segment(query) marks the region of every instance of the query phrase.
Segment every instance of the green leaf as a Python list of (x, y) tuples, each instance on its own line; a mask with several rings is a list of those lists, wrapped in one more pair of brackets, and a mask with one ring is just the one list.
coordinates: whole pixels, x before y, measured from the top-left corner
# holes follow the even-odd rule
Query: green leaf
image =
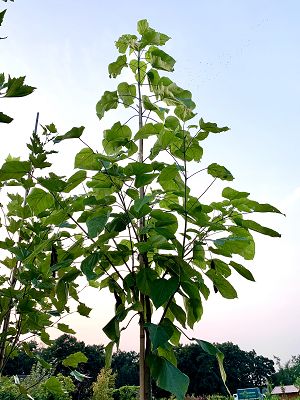
[(164, 113), (169, 111), (169, 109), (165, 108), (159, 107), (151, 102), (148, 96), (144, 95), (143, 94), (142, 99), (143, 105), (145, 109), (145, 110), (154, 111), (159, 117), (162, 121), (164, 118)]
[(146, 77), (147, 63), (146, 63), (143, 61), (139, 61), (136, 59), (132, 59), (129, 64), (130, 68), (135, 75), (135, 80), (141, 84), (143, 83)]
[(59, 142), (66, 139), (79, 138), (82, 134), (85, 128), (86, 127), (83, 126), (79, 127), (74, 127), (69, 131), (66, 134), (57, 136), (56, 135), (55, 142)]
[(107, 231), (110, 232), (121, 232), (125, 230), (130, 221), (129, 217), (128, 217), (127, 213), (123, 213), (119, 214), (110, 221), (106, 226)]
[(126, 55), (120, 55), (115, 62), (110, 63), (108, 67), (109, 77), (112, 78), (110, 77), (116, 78), (121, 72), (124, 67), (127, 67), (127, 59)]
[(171, 296), (173, 296), (176, 291), (178, 287), (178, 280), (174, 277), (169, 279), (168, 280), (163, 278), (156, 279), (155, 281), (150, 282), (150, 290), (151, 298), (155, 307), (158, 308), (162, 306)]
[(196, 140), (192, 140), (191, 144), (188, 147), (186, 151), (186, 157), (187, 161), (193, 161), (199, 162), (201, 159), (203, 155), (203, 148), (198, 144)]
[(246, 279), (254, 282), (255, 280), (251, 272), (246, 268), (240, 264), (237, 263), (233, 261), (232, 260), (229, 264), (242, 276)]
[(206, 272), (206, 274), (212, 281), (223, 297), (228, 299), (232, 299), (237, 298), (237, 293), (233, 286), (220, 274), (215, 271), (215, 270), (211, 269), (210, 270)]
[(7, 10), (6, 9), (0, 12), (0, 27), (2, 25), (5, 14)]
[(164, 212), (166, 211), (157, 210), (153, 210), (151, 213), (151, 217), (155, 219), (155, 231), (168, 239), (170, 239), (174, 238), (176, 232), (178, 227), (178, 222), (176, 216), (170, 213)]
[(247, 260), (253, 260), (255, 253), (255, 244), (252, 235), (245, 229), (241, 227), (236, 226), (232, 226), (227, 229), (233, 233), (226, 238), (222, 238), (214, 240), (214, 243), (217, 248), (230, 254), (239, 254)]
[(158, 181), (164, 190), (165, 191), (172, 193), (180, 192), (184, 193), (184, 183), (179, 174), (178, 166), (174, 165), (168, 165), (168, 166), (164, 168), (161, 172), (159, 176)]
[(129, 85), (127, 82), (123, 82), (118, 85), (118, 93), (121, 100), (122, 100), (125, 107), (129, 107), (132, 103), (133, 105), (136, 95), (136, 86), (132, 84), (133, 85)]
[(105, 368), (109, 369), (111, 366), (112, 356), (113, 348), (115, 343), (112, 341), (107, 344), (105, 348)]
[(209, 342), (202, 340), (196, 339), (197, 342), (205, 352), (213, 356), (216, 356), (220, 351), (216, 346)]
[[(75, 267), (71, 267), (60, 279), (62, 281), (66, 283), (69, 283), (73, 281), (80, 275), (81, 275), (80, 271), (76, 268)], [(67, 259), (67, 263), (69, 262)], [(56, 265), (58, 265), (57, 263)]]
[(50, 225), (52, 224), (58, 226), (62, 224), (64, 222), (69, 219), (69, 216), (68, 216), (66, 211), (61, 209), (60, 210), (56, 210), (51, 213), (50, 215), (43, 219), (43, 221), (46, 225)]
[(228, 394), (231, 396), (231, 393), (229, 389), (226, 384), (226, 378), (227, 380), (226, 373), (224, 367), (223, 360), (224, 362), (224, 355), (221, 351), (219, 352), (218, 352), (216, 356), (217, 358), (218, 363), (221, 376), (223, 382)]
[(9, 76), (6, 86), (7, 90), (5, 95), (3, 96), (6, 97), (21, 97), (26, 96), (32, 93), (35, 89), (35, 88), (30, 86), (24, 85), (25, 76), (23, 77), (16, 78), (12, 78)]
[(165, 127), (173, 131), (180, 130), (181, 128), (180, 122), (177, 117), (172, 116), (168, 116), (165, 120)]
[(63, 190), (63, 192), (68, 193), (76, 187), (86, 179), (86, 171), (81, 171), (83, 170), (75, 172), (71, 177), (70, 177), (66, 183), (66, 187)]
[(66, 186), (66, 182), (62, 180), (56, 175), (52, 173), (50, 173), (50, 177), (48, 178), (43, 178), (41, 177), (37, 179), (40, 184), (47, 189), (52, 192), (61, 192)]
[(193, 248), (193, 263), (196, 265), (201, 268), (205, 268), (205, 252), (203, 247), (201, 243), (197, 241), (195, 241)]
[(55, 125), (52, 123), (48, 125), (46, 125), (46, 129), (47, 128), (49, 132), (54, 134), (57, 133), (57, 129)]
[(14, 119), (9, 116), (1, 112), (0, 113), (0, 123), (9, 123), (13, 121), (13, 120)]
[(24, 161), (6, 161), (2, 166), (0, 170), (0, 181), (3, 181), (11, 179), (19, 179), (23, 177), (25, 175), (30, 172), (31, 168), (31, 166), (30, 162)]
[(0, 73), (0, 87), (2, 88), (5, 83), (5, 77), (4, 73)]
[(128, 163), (126, 167), (124, 168), (123, 172), (128, 176), (146, 174), (144, 173), (152, 172), (153, 170), (153, 166), (154, 165), (145, 163), (139, 162), (131, 162), (133, 163)]
[(159, 32), (156, 32), (154, 29), (150, 28), (146, 31), (145, 31), (140, 42), (140, 47), (143, 48), (147, 46), (148, 45), (155, 45), (160, 46), (165, 44), (170, 38), (170, 37), (166, 35)]
[(155, 173), (151, 174), (146, 174), (138, 175), (135, 180), (135, 187), (138, 188), (145, 186), (151, 183), (159, 174), (158, 173)]
[(206, 124), (202, 118), (201, 118), (199, 122), (199, 125), (200, 129), (206, 131), (206, 132), (217, 133), (228, 131), (230, 129), (227, 127), (218, 127), (216, 123), (206, 122)]
[(178, 322), (185, 328), (186, 320), (186, 314), (184, 310), (178, 305), (174, 302), (176, 301), (172, 301), (170, 305), (170, 310)]
[(56, 395), (64, 396), (65, 394), (63, 389), (62, 384), (58, 378), (54, 376), (48, 378), (44, 384), (45, 387), (51, 394)]
[(79, 363), (85, 363), (89, 360), (88, 359), (82, 352), (78, 352), (71, 354), (65, 358), (62, 362), (63, 365), (75, 368), (77, 368)]
[(138, 272), (136, 276), (136, 283), (137, 287), (142, 293), (146, 295), (150, 295), (151, 289), (152, 285), (153, 287), (153, 282), (158, 278), (157, 272), (149, 268), (144, 268), (139, 271)]
[(139, 20), (137, 24), (137, 30), (140, 35), (143, 35), (149, 28), (149, 24), (147, 20), (145, 19), (141, 20)]
[(159, 49), (155, 46), (151, 46), (148, 51), (147, 50), (146, 57), (147, 61), (151, 64), (153, 68), (155, 68), (159, 70), (163, 70), (171, 72), (174, 71), (174, 66), (176, 62), (172, 57), (163, 51)]
[(119, 340), (120, 335), (119, 322), (118, 322), (116, 317), (113, 317), (103, 329), (104, 332), (108, 338), (112, 341), (117, 343)]
[(118, 96), (117, 91), (109, 92), (111, 91), (105, 91), (103, 95), (96, 105), (96, 112), (99, 119), (103, 118), (105, 112), (111, 109), (116, 109), (118, 105)]
[(98, 263), (100, 258), (100, 254), (98, 253), (93, 253), (83, 260), (81, 264), (81, 269), (82, 271), (86, 276), (89, 281), (92, 280), (94, 280), (97, 276), (97, 274), (95, 274), (94, 269)]
[(187, 313), (187, 322), (190, 328), (193, 328), (193, 325), (201, 319), (203, 312), (203, 308), (199, 290), (197, 286), (189, 281), (185, 281), (180, 283), (182, 287), (185, 292), (189, 297), (184, 299), (185, 306)]
[(131, 129), (127, 125), (123, 125), (118, 121), (113, 125), (111, 129), (108, 129), (103, 132), (103, 139), (102, 144), (106, 154), (111, 155), (118, 153), (121, 150), (122, 146), (125, 146), (131, 138), (132, 134)]
[(231, 200), (243, 198), (246, 198), (251, 194), (247, 192), (241, 192), (236, 190), (229, 187), (227, 187), (223, 189), (222, 194), (223, 197), (228, 199)]
[(281, 235), (277, 232), (267, 227), (265, 227), (254, 221), (250, 220), (245, 220), (241, 218), (237, 217), (235, 218), (233, 218), (233, 220), (237, 225), (260, 233), (268, 236), (275, 237), (281, 237)]
[(189, 383), (189, 378), (176, 367), (169, 361), (162, 357), (152, 356), (149, 361), (150, 361), (150, 367), (152, 375), (156, 381), (157, 386), (174, 394), (178, 400), (184, 400), (184, 397), (188, 389)]
[(134, 46), (136, 39), (137, 41), (137, 37), (136, 35), (124, 34), (115, 42), (116, 47), (120, 53), (125, 53), (128, 47), (130, 46)]
[(70, 373), (70, 375), (74, 377), (77, 381), (81, 382), (85, 379), (90, 378), (89, 376), (83, 374), (76, 370), (72, 370)]
[[(72, 334), (73, 334), (77, 333), (66, 324), (62, 323), (58, 323), (57, 326), (57, 328), (61, 331), (65, 333)], [(75, 368), (77, 366), (76, 364)]]
[(213, 268), (219, 273), (226, 278), (230, 276), (231, 275), (231, 271), (227, 263), (219, 259), (213, 259), (211, 260), (210, 261), (210, 268)]
[(190, 108), (183, 104), (179, 104), (181, 105), (177, 105), (174, 111), (174, 113), (181, 121), (185, 122), (193, 118), (196, 114)]
[(34, 250), (30, 253), (30, 255), (26, 257), (23, 261), (24, 265), (31, 263), (37, 255), (39, 255), (44, 249), (48, 247), (49, 249), (49, 244), (52, 243), (53, 243), (53, 239), (48, 239), (44, 240), (32, 249), (30, 250)]
[(138, 152), (138, 147), (135, 142), (131, 140), (124, 145), (127, 149), (128, 151), (127, 156), (130, 157), (136, 153)]
[(91, 238), (95, 238), (96, 237), (102, 232), (105, 227), (108, 220), (108, 213), (106, 212), (102, 212), (104, 213), (99, 214), (88, 219), (86, 223), (88, 229), (88, 233)]
[(146, 139), (151, 136), (159, 134), (160, 130), (162, 129), (162, 125), (161, 124), (157, 124), (147, 123), (138, 131), (134, 137), (134, 140), (142, 139)]
[[(54, 343), (52, 342), (54, 341), (50, 340), (50, 336), (45, 330), (40, 333), (40, 338), (43, 342), (44, 343), (47, 345), (51, 346)], [(32, 352), (32, 357), (34, 357), (34, 355)], [(26, 354), (28, 354), (27, 352)]]
[(92, 310), (92, 308), (88, 307), (83, 303), (80, 303), (77, 308), (77, 312), (81, 315), (87, 317), (89, 317), (89, 315)]
[(171, 337), (173, 333), (173, 329), (164, 329), (166, 328), (161, 325), (157, 325), (152, 323), (146, 323), (145, 326), (147, 329), (149, 333), (151, 342), (153, 347), (153, 350), (155, 350), (159, 347), (164, 347), (164, 345), (168, 342)]
[(256, 212), (271, 212), (278, 213), (282, 214), (282, 212), (273, 206), (269, 204), (262, 204), (255, 201), (249, 200), (248, 201), (248, 205)]
[(125, 138), (126, 141), (127, 140), (131, 139), (132, 134), (130, 129), (127, 125), (123, 125), (118, 121), (113, 125), (111, 129), (108, 129), (104, 131), (104, 138), (109, 142), (117, 141), (121, 141), (122, 144)]
[(135, 211), (139, 212), (145, 204), (149, 204), (153, 199), (153, 196), (146, 195), (145, 197), (139, 198), (134, 201), (134, 205), (133, 206), (135, 210)]
[(33, 188), (32, 190), (27, 197), (27, 202), (29, 205), (34, 215), (38, 215), (42, 212), (52, 207), (54, 203), (54, 199), (52, 195), (39, 188)]
[(232, 181), (234, 178), (229, 170), (228, 170), (223, 166), (220, 165), (216, 163), (213, 163), (209, 165), (207, 169), (208, 174), (212, 175), (213, 177), (218, 178), (222, 180)]
[(231, 394), (226, 384), (226, 374), (223, 363), (224, 358), (224, 354), (214, 345), (209, 342), (201, 340), (196, 340), (197, 342), (201, 347), (204, 351), (211, 355), (216, 357), (218, 362), (220, 372), (222, 380), (226, 388), (227, 392), (228, 392), (230, 396)]
[(102, 166), (99, 155), (95, 153), (89, 148), (85, 148), (80, 151), (80, 152), (76, 154), (75, 159), (75, 163), (74, 167), (76, 168), (88, 170), (100, 170)]
[(128, 188), (126, 192), (128, 196), (134, 200), (138, 199), (139, 197), (139, 192), (135, 189)]
[(63, 311), (68, 299), (68, 284), (61, 280), (60, 279), (57, 283), (56, 288), (56, 294), (58, 301), (57, 309), (59, 313)]

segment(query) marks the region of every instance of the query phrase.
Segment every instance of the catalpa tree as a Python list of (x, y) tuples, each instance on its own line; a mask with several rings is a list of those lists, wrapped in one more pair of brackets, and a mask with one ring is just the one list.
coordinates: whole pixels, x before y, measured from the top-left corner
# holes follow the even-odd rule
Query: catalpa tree
[[(124, 34), (116, 41), (119, 57), (108, 66), (109, 77), (118, 78), (125, 70), (131, 72), (132, 80), (120, 80), (115, 91), (105, 91), (95, 108), (101, 121), (107, 113), (120, 107), (128, 111), (126, 122), (117, 120), (114, 124), (103, 131), (102, 149), (93, 149), (82, 140), (83, 127), (75, 127), (65, 134), (59, 134), (53, 124), (46, 126), (45, 131), (56, 143), (72, 139), (80, 140), (85, 146), (75, 157), (75, 173), (68, 179), (52, 174), (42, 178), (30, 174), (32, 184), (28, 186), (28, 209), (41, 224), (63, 230), (65, 236), (73, 241), (70, 249), (64, 247), (60, 236), (47, 237), (48, 242), (32, 255), (29, 247), (25, 260), (43, 260), (55, 255), (50, 270), (57, 272), (55, 290), (48, 295), (56, 312), (64, 312), (69, 296), (78, 301), (75, 279), (82, 273), (92, 287), (108, 288), (115, 298), (115, 314), (103, 329), (110, 341), (106, 348), (108, 365), (114, 345), (118, 346), (121, 333), (137, 315), (139, 320), (140, 364), (140, 399), (145, 400), (151, 399), (151, 377), (162, 388), (182, 399), (187, 391), (190, 379), (177, 368), (174, 349), (187, 327), (192, 328), (201, 318), (203, 311), (203, 300), (208, 299), (211, 289), (228, 299), (237, 298), (237, 293), (229, 280), (232, 270), (249, 280), (254, 280), (252, 273), (240, 263), (240, 258), (252, 260), (256, 251), (251, 231), (274, 237), (281, 235), (249, 218), (252, 213), (281, 213), (278, 209), (268, 204), (261, 204), (249, 198), (249, 192), (240, 192), (229, 186), (222, 190), (222, 201), (204, 202), (205, 195), (216, 180), (231, 182), (235, 178), (227, 168), (217, 163), (202, 166), (203, 142), (210, 135), (225, 132), (230, 128), (197, 118), (191, 92), (179, 86), (169, 78), (176, 61), (160, 48), (171, 38), (151, 28), (146, 20), (140, 20), (137, 26), (138, 34)], [(224, 382), (223, 354), (212, 344), (197, 338), (191, 338), (210, 354), (217, 357)], [(11, 163), (9, 179), (21, 179), (14, 167)], [(209, 176), (212, 180), (208, 185), (202, 186), (201, 173)], [(75, 195), (70, 193), (80, 183), (85, 190)], [(80, 258), (80, 270), (73, 264)], [(89, 314), (83, 304), (80, 312)], [(50, 244), (59, 248), (55, 254)]]
[[(105, 91), (95, 109), (100, 121), (109, 110), (125, 107), (130, 114), (126, 122), (117, 121), (103, 132), (103, 151), (99, 152), (87, 146), (76, 155), (75, 168), (91, 171), (85, 185), (91, 190), (83, 197), (92, 203), (84, 208), (79, 220), (87, 225), (87, 235), (94, 241), (90, 248), (92, 252), (82, 263), (83, 271), (91, 282), (100, 280), (101, 287), (109, 287), (116, 300), (115, 315), (103, 329), (111, 341), (107, 348), (109, 353), (114, 343), (118, 344), (123, 321), (136, 313), (139, 317), (140, 335), (140, 392), (142, 400), (151, 398), (150, 375), (154, 378), (159, 386), (182, 398), (188, 387), (188, 378), (177, 369), (173, 346), (178, 344), (185, 327), (193, 328), (195, 323), (201, 319), (203, 309), (202, 300), (208, 298), (211, 287), (229, 300), (238, 296), (228, 279), (233, 269), (246, 279), (254, 280), (250, 271), (234, 260), (235, 254), (249, 261), (254, 257), (255, 248), (251, 230), (275, 237), (280, 237), (278, 233), (248, 218), (254, 212), (280, 213), (275, 207), (249, 199), (249, 193), (237, 191), (231, 187), (224, 188), (222, 192), (223, 200), (206, 204), (201, 199), (215, 180), (232, 181), (233, 177), (228, 169), (216, 163), (200, 167), (203, 151), (202, 142), (210, 135), (228, 131), (229, 127), (218, 127), (216, 123), (206, 122), (201, 118), (195, 123), (196, 112), (191, 92), (180, 87), (170, 79), (169, 74), (174, 70), (175, 60), (160, 48), (171, 38), (152, 29), (146, 20), (140, 20), (137, 28), (139, 36), (130, 34), (122, 35), (115, 44), (120, 54), (108, 67), (109, 76), (116, 79), (126, 69), (132, 72), (132, 81), (120, 81), (115, 91)], [(196, 186), (198, 190), (192, 189), (190, 183), (198, 172), (208, 173), (212, 180), (208, 187)], [(223, 379), (222, 354), (209, 343), (196, 339), (203, 348), (218, 358)], [(151, 319), (155, 312), (155, 322)]]

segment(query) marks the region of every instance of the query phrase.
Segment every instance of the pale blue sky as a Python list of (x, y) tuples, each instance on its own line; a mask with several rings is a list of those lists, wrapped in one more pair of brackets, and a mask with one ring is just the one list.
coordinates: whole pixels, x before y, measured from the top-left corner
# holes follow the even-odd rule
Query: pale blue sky
[[(240, 296), (237, 301), (228, 301), (214, 295), (208, 302), (204, 318), (196, 332), (200, 338), (215, 341), (231, 340), (247, 350), (254, 348), (257, 352), (271, 357), (275, 354), (285, 359), (300, 353), (299, 254), (300, 196), (299, 137), (300, 115), (299, 109), (300, 85), (300, 3), (296, 1), (257, 0), (157, 1), (146, 2), (128, 1), (105, 2), (98, 0), (17, 0), (7, 5), (9, 11), (0, 36), (8, 35), (8, 39), (1, 42), (1, 70), (16, 75), (27, 74), (27, 82), (39, 88), (33, 95), (23, 99), (7, 100), (2, 108), (16, 118), (10, 126), (1, 127), (1, 141), (0, 156), (1, 162), (9, 151), (15, 155), (24, 152), (25, 144), (33, 126), (36, 111), (40, 111), (42, 123), (54, 122), (63, 132), (73, 126), (86, 125), (86, 140), (96, 145), (100, 142), (103, 123), (99, 124), (95, 114), (95, 105), (104, 91), (114, 88), (116, 82), (108, 78), (106, 65), (117, 57), (113, 42), (123, 33), (134, 33), (137, 19), (147, 18), (154, 28), (173, 37), (165, 49), (177, 60), (173, 78), (179, 85), (193, 91), (199, 117), (232, 127), (225, 135), (214, 136), (207, 141), (205, 149), (207, 161), (215, 161), (227, 166), (235, 176), (234, 187), (251, 192), (253, 198), (279, 206), (288, 216), (266, 218), (262, 223), (269, 224), (282, 233), (282, 240), (272, 240), (257, 236), (257, 257), (251, 265), (257, 280), (256, 284), (234, 280)], [(99, 310), (90, 321), (74, 322), (78, 329), (80, 338), (90, 342), (103, 342), (104, 338), (99, 329), (109, 314), (99, 316)], [(135, 327), (121, 344), (126, 349), (137, 346), (132, 339)], [(72, 153), (64, 159), (72, 166)], [(90, 305), (95, 297), (91, 294)]]

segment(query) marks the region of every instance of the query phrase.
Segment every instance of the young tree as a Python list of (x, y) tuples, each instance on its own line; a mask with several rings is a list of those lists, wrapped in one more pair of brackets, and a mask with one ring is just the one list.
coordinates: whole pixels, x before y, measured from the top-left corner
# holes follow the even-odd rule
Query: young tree
[[(100, 121), (108, 111), (122, 106), (130, 112), (126, 122), (116, 121), (113, 126), (103, 132), (103, 148), (101, 152), (86, 145), (75, 157), (75, 168), (90, 171), (85, 182), (88, 189), (82, 198), (82, 213), (76, 221), (87, 225), (80, 228), (91, 243), (86, 249), (90, 253), (82, 262), (81, 269), (93, 286), (100, 279), (100, 286), (109, 288), (115, 298), (115, 315), (103, 329), (111, 341), (107, 348), (108, 359), (114, 344), (119, 344), (120, 334), (135, 315), (139, 316), (140, 336), (140, 396), (142, 400), (151, 399), (151, 376), (156, 380), (157, 385), (182, 399), (188, 387), (188, 377), (177, 369), (173, 346), (177, 345), (186, 325), (192, 328), (201, 318), (203, 310), (202, 299), (208, 299), (210, 291), (208, 281), (214, 290), (230, 300), (238, 296), (228, 279), (233, 269), (248, 280), (254, 280), (250, 271), (234, 259), (235, 254), (249, 261), (254, 258), (255, 248), (251, 230), (274, 237), (281, 236), (276, 232), (246, 217), (251, 214), (264, 212), (281, 213), (278, 209), (268, 204), (261, 204), (249, 198), (249, 194), (226, 186), (222, 192), (223, 200), (206, 204), (203, 199), (207, 191), (217, 180), (232, 181), (234, 177), (227, 168), (216, 163), (199, 167), (203, 153), (202, 143), (210, 135), (228, 131), (229, 127), (218, 127), (216, 123), (206, 122), (201, 118), (196, 122), (190, 122), (196, 115), (191, 92), (180, 87), (167, 76), (160, 74), (174, 71), (175, 60), (160, 48), (171, 38), (151, 28), (146, 20), (140, 20), (137, 26), (139, 37), (134, 34), (124, 34), (115, 42), (120, 55), (108, 67), (109, 77), (116, 78), (126, 69), (132, 72), (133, 81), (120, 81), (115, 91), (105, 91), (95, 108)], [(217, 356), (224, 380), (225, 374), (222, 365), (223, 354), (210, 343), (195, 339), (207, 352)], [(209, 186), (203, 186), (199, 173), (206, 173), (212, 178)], [(77, 134), (60, 136), (57, 140), (63, 140), (82, 136)], [(152, 322), (154, 313), (159, 323)]]
[[(191, 328), (200, 320), (203, 312), (202, 299), (207, 299), (210, 292), (209, 285), (228, 300), (238, 296), (228, 279), (233, 269), (246, 279), (254, 280), (250, 271), (232, 258), (236, 255), (250, 261), (254, 256), (254, 243), (251, 230), (279, 238), (278, 233), (246, 217), (255, 212), (280, 213), (275, 207), (249, 199), (249, 193), (227, 187), (222, 190), (223, 200), (206, 204), (203, 199), (208, 190), (217, 180), (230, 181), (234, 179), (230, 171), (217, 163), (199, 167), (203, 153), (202, 143), (209, 135), (228, 131), (228, 127), (219, 127), (214, 123), (204, 121), (188, 122), (196, 116), (191, 92), (180, 87), (168, 77), (161, 74), (174, 71), (175, 60), (160, 48), (171, 38), (151, 28), (145, 19), (138, 22), (139, 37), (134, 34), (122, 35), (116, 43), (120, 55), (108, 68), (110, 77), (117, 78), (125, 68), (132, 72), (133, 81), (121, 81), (115, 91), (105, 91), (96, 108), (99, 119), (120, 105), (132, 113), (125, 123), (118, 121), (103, 132), (103, 151), (86, 146), (75, 156), (75, 168), (80, 169), (67, 180), (52, 173), (43, 178), (31, 169), (44, 168), (47, 152), (35, 134), (31, 146), (32, 155), (27, 162), (9, 159), (0, 170), (0, 181), (8, 183), (14, 182), (25, 189), (25, 197), (12, 197), (13, 205), (9, 206), (17, 220), (5, 222), (8, 231), (19, 232), (17, 239), (5, 241), (4, 249), (11, 253), (11, 260), (5, 264), (14, 271), (26, 300), (23, 307), (16, 306), (20, 300), (20, 292), (10, 285), (8, 311), (17, 310), (18, 322), (23, 311), (17, 334), (28, 333), (22, 324), (28, 313), (41, 319), (36, 329), (47, 340), (45, 328), (50, 324), (48, 314), (68, 311), (67, 301), (70, 295), (78, 302), (78, 311), (87, 316), (90, 310), (78, 300), (76, 279), (82, 272), (92, 286), (109, 288), (115, 299), (115, 315), (103, 329), (111, 341), (107, 347), (107, 361), (109, 361), (114, 345), (119, 343), (120, 335), (136, 314), (139, 318), (140, 336), (140, 396), (142, 400), (151, 399), (151, 375), (158, 385), (182, 399), (188, 388), (188, 377), (177, 368), (174, 349), (187, 326)], [(75, 127), (63, 135), (58, 134), (56, 127), (52, 123), (44, 129), (45, 138), (52, 143), (75, 138), (80, 140), (85, 127)], [(226, 376), (222, 366), (223, 355), (214, 345), (194, 338), (207, 353), (217, 356), (224, 381)], [(68, 194), (81, 183), (85, 185), (84, 194)], [(209, 185), (204, 186), (199, 173), (207, 173), (211, 178)], [(79, 271), (73, 262), (83, 256)], [(7, 347), (9, 337), (5, 334), (1, 340)], [(39, 289), (30, 289), (35, 278)], [(61, 323), (61, 329), (69, 332), (69, 328)], [(43, 309), (38, 303), (42, 297)]]
[[(44, 343), (51, 344), (50, 338), (46, 330), (49, 326), (55, 326), (63, 332), (76, 333), (59, 320), (71, 310), (67, 304), (69, 294), (78, 302), (77, 312), (88, 317), (90, 309), (80, 302), (77, 293), (77, 284), (74, 280), (82, 273), (71, 263), (83, 254), (79, 241), (72, 240), (71, 234), (62, 225), (58, 228), (54, 224), (64, 213), (60, 201), (62, 196), (59, 192), (70, 193), (85, 177), (85, 172), (77, 172), (64, 182), (56, 175), (49, 171), (50, 164), (48, 156), (56, 152), (53, 147), (56, 130), (53, 124), (43, 128), (42, 136), (38, 134), (38, 114), (34, 131), (27, 146), (29, 151), (28, 160), (22, 161), (17, 157), (8, 156), (0, 169), (1, 210), (1, 235), (0, 246), (1, 250), (0, 297), (0, 377), (4, 370), (8, 361), (21, 347), (29, 356), (34, 355), (24, 337), (38, 335)], [(0, 98), (28, 96), (35, 88), (23, 84), (25, 77), (13, 78), (2, 73), (0, 77)], [(0, 123), (12, 123), (12, 118), (0, 112)], [(0, 27), (3, 21), (6, 10), (0, 12)], [(64, 211), (68, 201), (65, 196)], [(46, 363), (42, 363), (46, 367), (51, 367)]]

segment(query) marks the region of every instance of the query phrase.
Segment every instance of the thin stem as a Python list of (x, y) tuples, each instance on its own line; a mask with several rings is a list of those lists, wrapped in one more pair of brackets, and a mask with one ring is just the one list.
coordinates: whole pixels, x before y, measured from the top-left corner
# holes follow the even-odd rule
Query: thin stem
[(85, 141), (84, 142), (82, 138), (79, 138), (80, 141), (87, 147), (91, 150), (93, 151), (94, 150), (90, 147), (92, 146), (89, 146)]
[(191, 206), (187, 211), (188, 213), (191, 210), (196, 203), (210, 188), (214, 183), (215, 182), (217, 178), (214, 178), (214, 179), (208, 186), (196, 199)]
[[(184, 228), (183, 235), (182, 254), (182, 260), (184, 257), (184, 252), (186, 239), (187, 229), (187, 179), (188, 181), (187, 175), (187, 171), (186, 152), (186, 147), (185, 149), (186, 141), (186, 137), (184, 133), (184, 139), (183, 143), (184, 149), (183, 147), (184, 163), (184, 202), (183, 206), (184, 210)], [(183, 132), (184, 130), (184, 125), (183, 127)]]
[[(140, 400), (149, 400), (152, 398), (151, 391), (151, 384), (150, 371), (146, 361), (147, 356), (150, 354), (151, 348), (149, 333), (145, 328), (145, 322), (151, 322), (151, 310), (149, 297), (141, 293), (140, 294), (140, 301), (142, 306), (142, 310), (140, 313), (140, 319), (139, 323), (140, 327), (140, 354), (139, 358), (140, 378)], [(141, 53), (139, 50), (137, 59), (138, 63), (137, 73), (138, 77), (138, 86), (137, 84), (138, 92), (139, 124), (139, 131), (143, 126), (143, 112), (142, 105), (141, 82), (141, 67), (140, 65)], [(138, 161), (142, 163), (144, 162), (144, 146), (143, 139), (139, 139)], [(148, 259), (147, 254), (139, 254), (139, 259), (140, 269), (148, 267)], [(145, 187), (143, 186), (139, 188), (139, 195), (141, 199), (145, 196)], [(139, 221), (139, 227), (142, 231), (145, 225), (145, 219), (143, 216)], [(145, 235), (140, 235), (140, 241), (146, 241), (147, 239)]]
[[(128, 105), (126, 106), (131, 108), (138, 113), (138, 108), (137, 110), (134, 106), (130, 105)], [(124, 104), (122, 101), (118, 101), (118, 105), (119, 104), (125, 105)]]
[(207, 170), (207, 168), (203, 168), (203, 169), (197, 171), (189, 176), (188, 177), (187, 179), (189, 179), (197, 174), (206, 170)]
[(122, 331), (126, 330), (134, 318), (135, 317), (139, 315), (138, 311), (137, 313), (136, 313), (131, 317), (129, 321), (126, 325), (125, 327), (121, 328), (120, 332), (121, 331)]

